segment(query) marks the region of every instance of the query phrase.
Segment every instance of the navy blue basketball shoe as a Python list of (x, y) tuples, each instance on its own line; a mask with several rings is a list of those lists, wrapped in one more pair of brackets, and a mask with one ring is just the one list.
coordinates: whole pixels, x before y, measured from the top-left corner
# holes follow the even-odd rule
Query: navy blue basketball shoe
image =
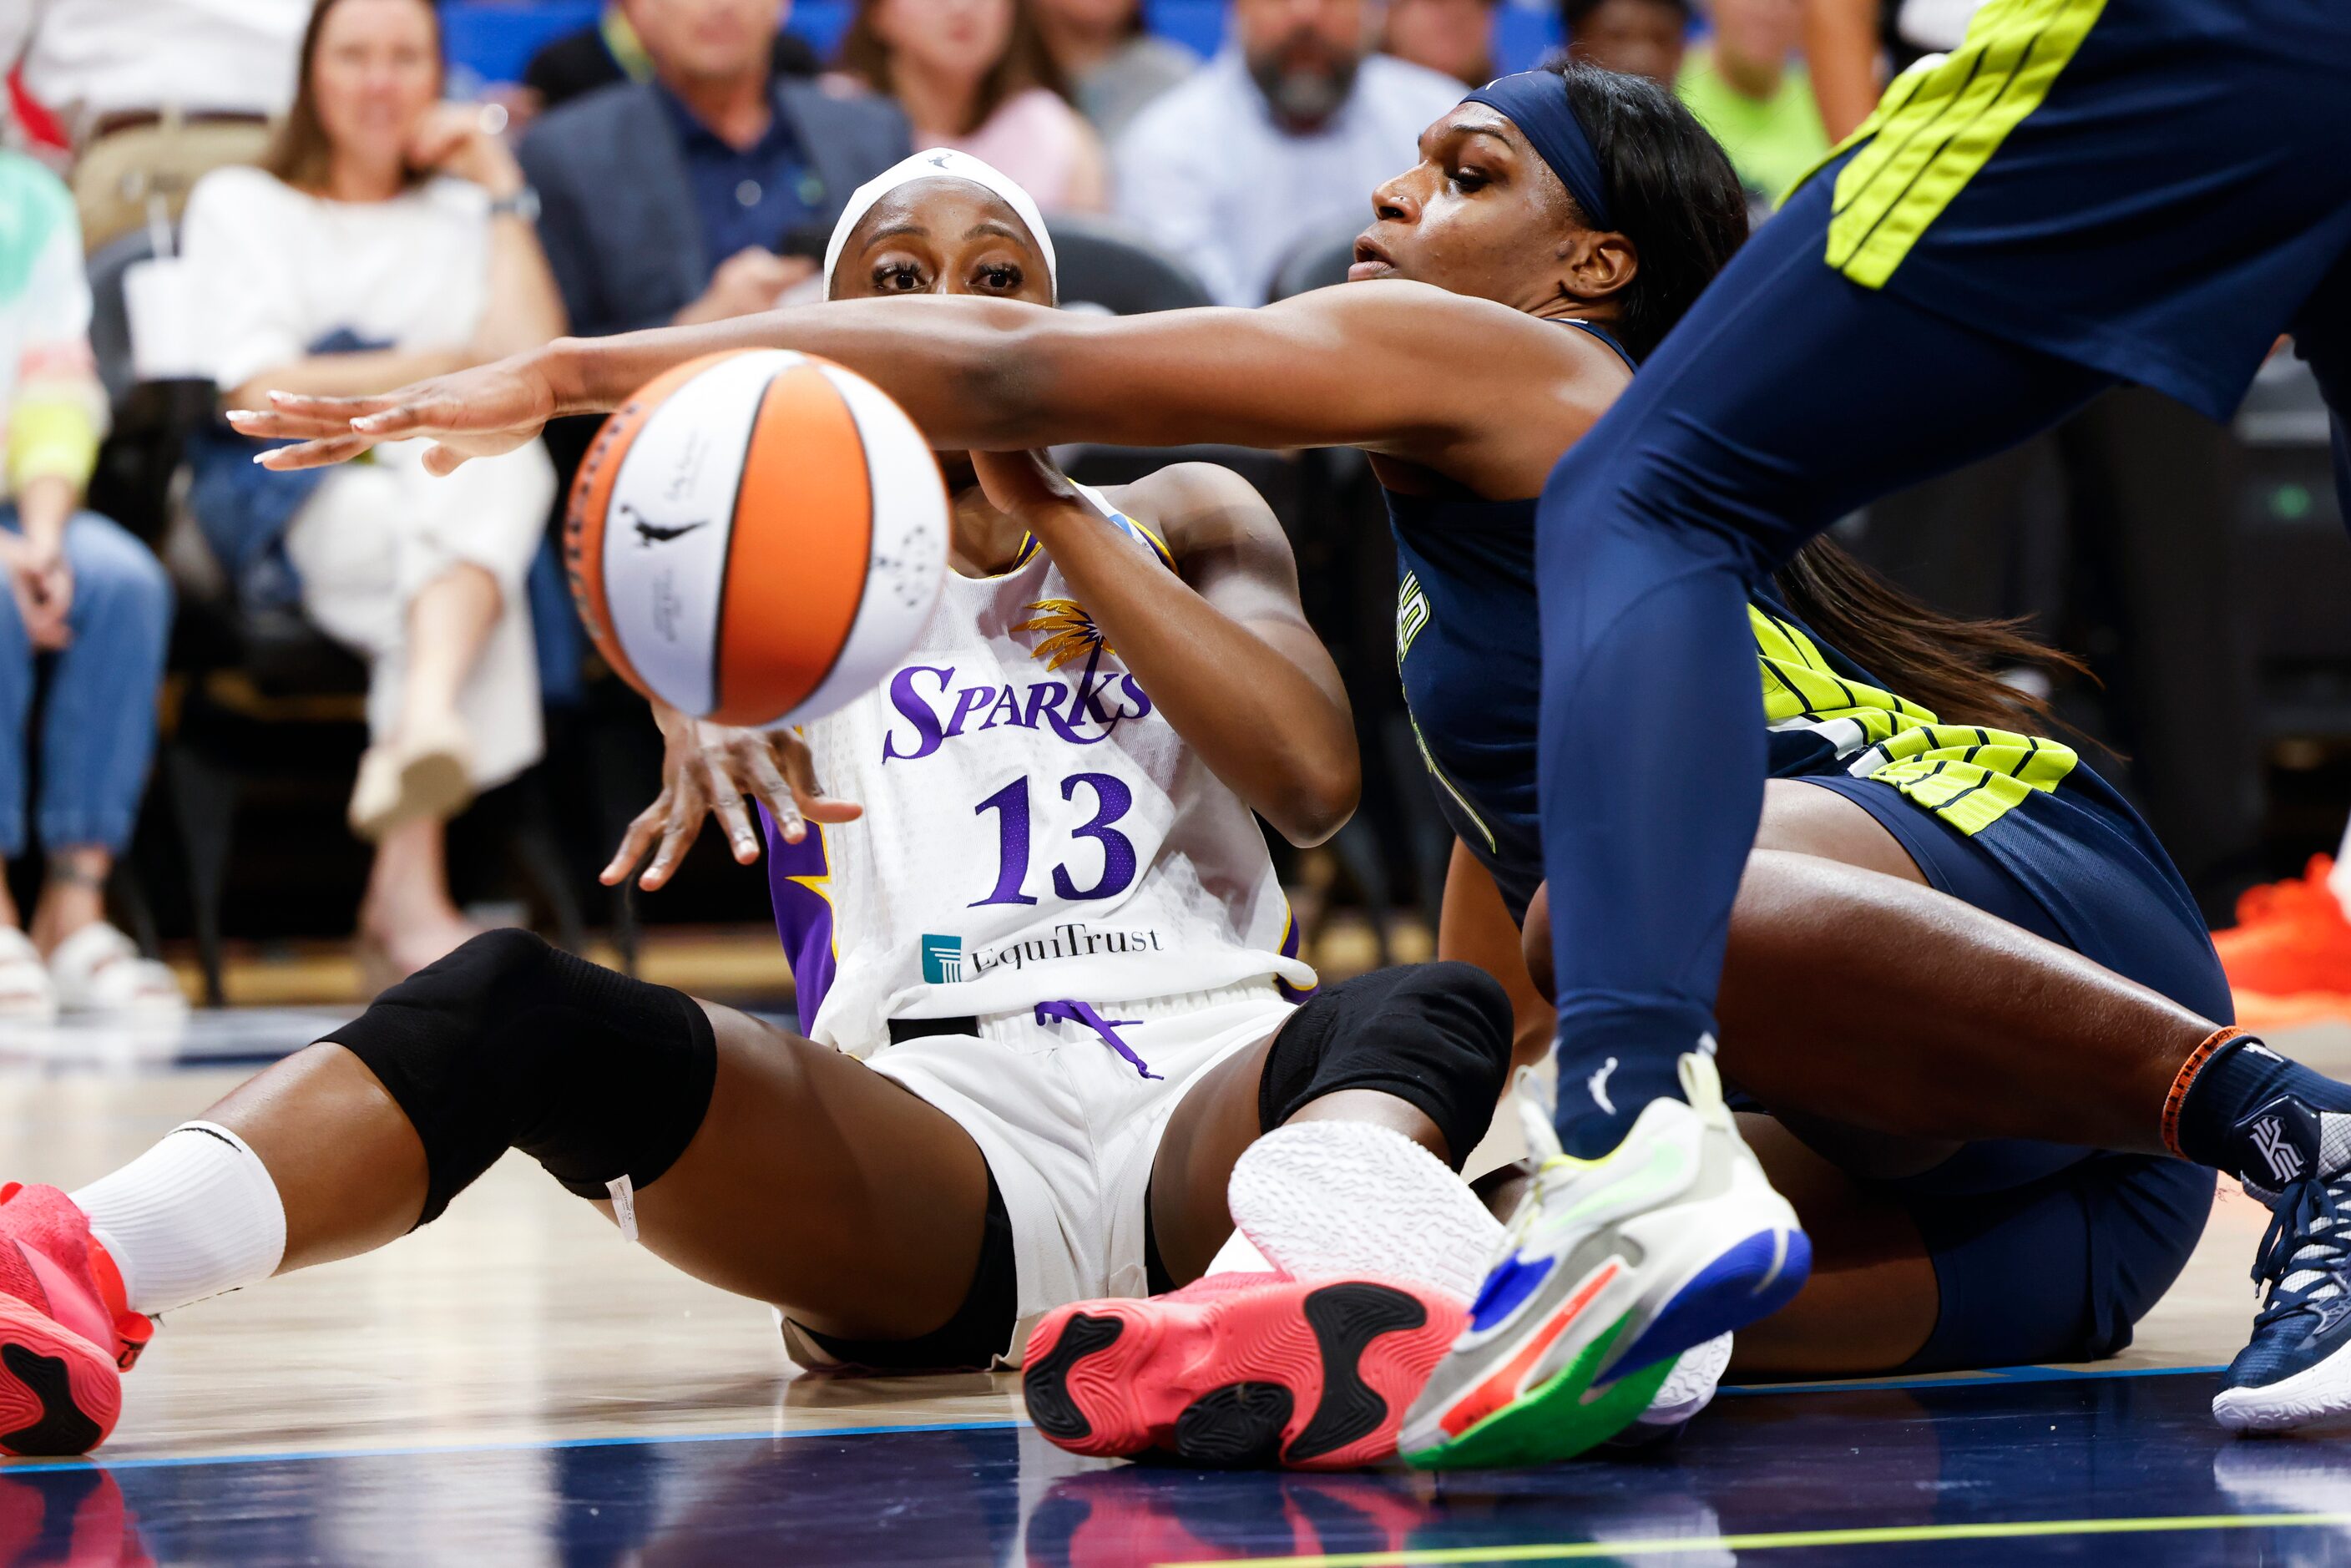
[(2234, 1431), (2281, 1431), (2351, 1417), (2351, 1114), (2316, 1111), (2290, 1093), (2272, 1100), (2237, 1124), (2238, 1164), (2246, 1188), (2273, 1213), (2252, 1272), (2265, 1294), (2250, 1342), (2231, 1364), (2212, 1407), (2217, 1421)]

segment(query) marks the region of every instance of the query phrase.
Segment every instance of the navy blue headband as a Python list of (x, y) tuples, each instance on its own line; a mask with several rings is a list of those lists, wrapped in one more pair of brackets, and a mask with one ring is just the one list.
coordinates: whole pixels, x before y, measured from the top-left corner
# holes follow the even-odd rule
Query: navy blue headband
[(1559, 178), (1594, 227), (1604, 230), (1614, 227), (1604, 196), (1605, 183), (1597, 152), (1573, 110), (1562, 77), (1555, 72), (1531, 71), (1502, 77), (1467, 95), (1463, 101), (1490, 106), (1511, 120)]

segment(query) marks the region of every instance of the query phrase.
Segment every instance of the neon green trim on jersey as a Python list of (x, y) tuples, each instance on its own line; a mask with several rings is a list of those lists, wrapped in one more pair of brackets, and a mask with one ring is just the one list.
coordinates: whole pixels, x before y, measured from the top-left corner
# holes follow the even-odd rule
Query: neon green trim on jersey
[(1836, 674), (1802, 628), (1750, 604), (1750, 625), (1757, 645), (1767, 724), (1775, 728), (1807, 727), (1826, 735), (1855, 775), (1890, 784), (1916, 804), (1967, 834), (1980, 832), (2035, 791), (2053, 791), (2079, 762), (2078, 753), (2056, 742), (2001, 729), (1943, 724), (1936, 714), (1897, 695)]
[(1919, 237), (1997, 151), (2008, 133), (2041, 105), (2102, 12), (2105, 0), (1986, 0), (1973, 16), (1963, 45), (1938, 62), (1915, 68), (1895, 80), (1873, 114), (1844, 145), (1865, 144), (1838, 175), (1826, 248), (1827, 263), (1863, 287), (1883, 287)]

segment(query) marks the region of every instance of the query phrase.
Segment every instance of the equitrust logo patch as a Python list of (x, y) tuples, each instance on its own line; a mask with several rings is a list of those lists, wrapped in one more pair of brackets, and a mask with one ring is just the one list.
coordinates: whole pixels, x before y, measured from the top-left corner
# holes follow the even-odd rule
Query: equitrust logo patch
[(921, 937), (920, 946), (923, 977), (926, 984), (959, 983), (964, 977), (963, 943), (959, 936), (925, 935)]

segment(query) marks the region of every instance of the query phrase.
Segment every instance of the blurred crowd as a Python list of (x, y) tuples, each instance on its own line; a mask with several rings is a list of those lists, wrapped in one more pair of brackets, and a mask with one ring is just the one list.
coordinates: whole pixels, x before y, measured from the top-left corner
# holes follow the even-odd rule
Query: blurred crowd
[[(726, 319), (813, 297), (827, 231), (853, 187), (915, 149), (955, 146), (1000, 167), (1127, 270), (1175, 280), (1102, 308), (1262, 301), (1339, 277), (1375, 186), (1412, 161), (1417, 134), (1472, 85), (1536, 62), (1526, 39), (1672, 85), (1730, 152), (1758, 220), (1865, 114), (1890, 70), (1956, 40), (1969, 0), (1560, 0), (1557, 14), (1512, 12), (1518, 0), (1231, 0), (1207, 57), (1154, 25), (1140, 0), (852, 0), (798, 32), (789, 0), (637, 0), (498, 8), (532, 44), (511, 81), (448, 57), (452, 0), (31, 0), (0, 14), (9, 151), (0, 153), (0, 1018), (75, 1008), (174, 1009), (180, 993), (152, 956), (159, 931), (193, 929), (215, 982), (222, 935), (286, 935), (323, 923), (267, 886), (319, 882), (298, 805), (325, 768), (365, 867), (343, 915), (378, 983), (430, 962), (475, 928), (452, 877), (451, 823), (499, 800), (500, 883), (564, 926), (584, 921), (597, 846), (653, 787), (643, 746), (595, 718), (613, 701), (570, 619), (550, 544), (558, 498), (589, 433), (557, 425), (546, 443), (435, 481), (398, 444), (364, 465), (300, 476), (262, 471), (217, 414), (279, 390), (361, 393), (576, 334)], [(1943, 609), (2022, 619), (2088, 653), (2105, 685), (2060, 707), (2105, 741), (2216, 915), (2268, 865), (2258, 659), (2233, 590), (2242, 477), (2235, 438), (2144, 393), (2116, 393), (2042, 444), (1878, 508), (1846, 529), (1865, 556)], [(1437, 822), (1396, 720), (1384, 533), (1346, 463), (1304, 461), (1267, 481), (1308, 562), (1316, 619), (1349, 669), (1374, 782), (1364, 830), (1300, 875), (1373, 908), (1383, 938), (1434, 900)], [(119, 867), (152, 839), (149, 875)]]

